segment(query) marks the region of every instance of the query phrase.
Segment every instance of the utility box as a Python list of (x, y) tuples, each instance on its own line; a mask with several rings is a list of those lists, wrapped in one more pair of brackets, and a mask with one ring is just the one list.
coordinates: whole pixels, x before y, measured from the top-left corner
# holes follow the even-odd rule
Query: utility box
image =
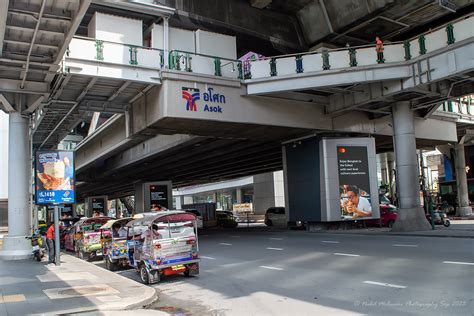
[(233, 59), (237, 59), (236, 37), (201, 30), (197, 30), (195, 33), (196, 49), (196, 53), (219, 57), (224, 58)]
[(322, 138), (314, 137), (284, 145), (284, 157), (287, 182), (286, 187), (288, 192), (287, 199), (287, 208), (289, 216), (289, 221), (326, 222), (349, 221), (380, 218), (377, 179), (375, 143), (374, 138)]
[(133, 19), (96, 12), (89, 23), (88, 28), (88, 37), (100, 40), (125, 44), (139, 46), (143, 46), (143, 39), (142, 20)]
[[(177, 50), (194, 53), (195, 51), (195, 45), (194, 32), (188, 30), (170, 27), (169, 28), (169, 50)], [(163, 37), (164, 33), (162, 24), (154, 24), (152, 28), (151, 39), (151, 48), (164, 49), (164, 39)]]

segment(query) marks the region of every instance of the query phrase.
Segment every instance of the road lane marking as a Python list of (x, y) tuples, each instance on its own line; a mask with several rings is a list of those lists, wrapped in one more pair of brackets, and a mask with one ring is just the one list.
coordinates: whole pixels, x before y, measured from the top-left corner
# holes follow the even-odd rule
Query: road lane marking
[(385, 283), (370, 281), (364, 281), (363, 283), (367, 284), (383, 286), (388, 287), (397, 288), (402, 289), (407, 287), (405, 286), (393, 284)]
[(230, 235), (230, 237), (235, 238), (240, 238), (241, 236), (234, 235)]
[(231, 246), (233, 244), (227, 243), (218, 243), (221, 245), (227, 246)]
[(280, 241), (284, 239), (282, 238), (268, 238), (271, 240), (280, 240)]
[(206, 256), (200, 256), (200, 258), (205, 259), (211, 260), (215, 260), (217, 258)]
[(418, 245), (410, 244), (394, 244), (391, 246), (396, 247), (418, 247)]
[(323, 243), (326, 243), (337, 244), (341, 242), (337, 241), (320, 241)]
[(361, 255), (354, 254), (338, 253), (334, 253), (334, 255), (341, 256), (347, 256), (354, 257), (358, 257)]
[(281, 271), (285, 269), (275, 267), (267, 266), (258, 266), (261, 268), (273, 270), (276, 270)]
[(4, 303), (21, 302), (26, 301), (26, 299), (24, 295), (22, 294), (15, 294), (13, 295), (3, 295), (3, 301)]
[(443, 261), (443, 263), (451, 264), (466, 265), (474, 265), (474, 263), (468, 262), (461, 262), (447, 261)]
[(265, 249), (272, 250), (277, 250), (281, 251), (285, 249), (281, 248), (276, 248), (272, 247), (268, 247)]

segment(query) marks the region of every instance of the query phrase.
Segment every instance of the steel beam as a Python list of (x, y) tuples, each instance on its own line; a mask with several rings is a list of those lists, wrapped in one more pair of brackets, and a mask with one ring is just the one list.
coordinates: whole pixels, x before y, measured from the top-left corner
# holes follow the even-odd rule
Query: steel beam
[(4, 108), (7, 113), (14, 112), (15, 110), (15, 109), (11, 104), (6, 98), (3, 94), (0, 94), (0, 104), (2, 104)]

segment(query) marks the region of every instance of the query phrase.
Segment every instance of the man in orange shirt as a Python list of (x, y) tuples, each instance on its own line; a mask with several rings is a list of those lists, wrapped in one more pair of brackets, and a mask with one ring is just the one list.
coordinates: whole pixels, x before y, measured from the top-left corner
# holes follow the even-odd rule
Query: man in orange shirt
[(55, 231), (54, 224), (52, 223), (50, 223), (50, 225), (46, 233), (46, 239), (48, 250), (48, 263), (55, 263), (55, 240), (54, 242), (55, 235)]
[(383, 57), (384, 48), (382, 40), (377, 36), (376, 37), (376, 44), (375, 48), (377, 55), (377, 62), (380, 63), (384, 63), (384, 55)]

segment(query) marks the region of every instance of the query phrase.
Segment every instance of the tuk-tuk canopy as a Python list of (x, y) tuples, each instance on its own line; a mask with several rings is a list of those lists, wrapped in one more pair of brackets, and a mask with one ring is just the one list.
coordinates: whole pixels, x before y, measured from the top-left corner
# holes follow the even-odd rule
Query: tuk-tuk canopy
[(102, 224), (112, 219), (113, 218), (107, 217), (94, 217), (92, 218), (82, 218), (74, 225), (80, 226), (94, 224)]
[(111, 229), (115, 224), (124, 225), (130, 221), (134, 219), (130, 217), (126, 217), (128, 218), (117, 219), (113, 219), (106, 222), (100, 229)]
[(172, 222), (189, 221), (195, 221), (196, 219), (195, 215), (193, 214), (182, 211), (162, 211), (157, 213), (153, 216), (145, 216), (141, 218), (133, 220), (127, 223), (127, 227), (138, 226), (150, 226), (154, 222), (160, 220)]

